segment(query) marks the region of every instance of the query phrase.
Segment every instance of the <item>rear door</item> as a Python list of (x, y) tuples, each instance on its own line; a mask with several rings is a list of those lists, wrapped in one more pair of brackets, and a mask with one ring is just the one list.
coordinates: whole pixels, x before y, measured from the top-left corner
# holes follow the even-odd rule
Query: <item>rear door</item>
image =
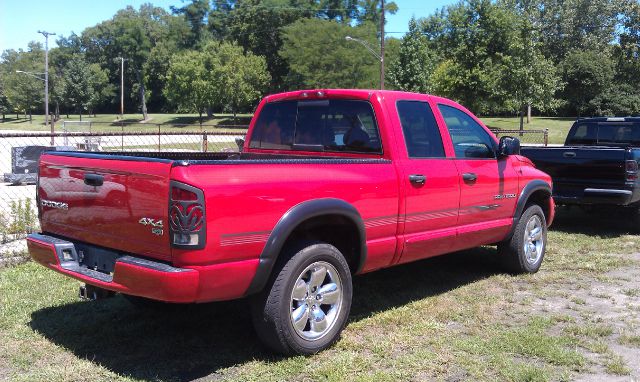
[(430, 104), (426, 100), (414, 99), (396, 101), (396, 113), (389, 113), (396, 118), (396, 122), (402, 129), (404, 141), (399, 146), (400, 167), (402, 188), (405, 194), (404, 233), (404, 248), (399, 262), (407, 262), (448, 252), (456, 239), (456, 225), (458, 218), (459, 186), (457, 170), (453, 161), (446, 158), (441, 135)]
[(467, 112), (452, 105), (439, 104), (438, 108), (447, 127), (453, 145), (460, 186), (460, 206), (458, 224), (458, 240), (468, 247), (489, 243), (502, 239), (511, 225), (518, 189), (518, 175), (511, 164), (508, 157), (496, 158), (497, 145), (495, 140), (487, 130)]
[(93, 244), (158, 259), (170, 260), (170, 250), (167, 213), (168, 215), (169, 179), (172, 161), (147, 158), (118, 157), (106, 155), (84, 154), (65, 154), (43, 155), (40, 166), (39, 193), (42, 231)]

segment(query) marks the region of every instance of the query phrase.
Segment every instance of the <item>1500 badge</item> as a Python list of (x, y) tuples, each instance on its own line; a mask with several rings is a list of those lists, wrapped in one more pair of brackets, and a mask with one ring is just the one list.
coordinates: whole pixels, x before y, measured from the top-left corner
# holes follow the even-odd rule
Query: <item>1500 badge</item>
[(496, 200), (506, 199), (515, 198), (516, 196), (516, 194), (503, 194), (499, 195), (495, 195), (494, 198)]
[(152, 227), (151, 232), (156, 235), (160, 236), (163, 235), (163, 221), (150, 218), (143, 217), (137, 222), (145, 226), (149, 225), (150, 226)]

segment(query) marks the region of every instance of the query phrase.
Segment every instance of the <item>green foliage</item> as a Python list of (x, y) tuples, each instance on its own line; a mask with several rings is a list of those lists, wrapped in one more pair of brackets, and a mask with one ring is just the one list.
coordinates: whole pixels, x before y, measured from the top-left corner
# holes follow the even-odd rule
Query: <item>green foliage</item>
[(563, 62), (562, 68), (563, 74), (563, 79), (566, 84), (563, 94), (568, 101), (570, 110), (576, 112), (578, 116), (595, 114), (596, 110), (600, 106), (595, 104), (596, 99), (602, 99), (602, 93), (606, 91), (611, 85), (615, 76), (614, 68), (614, 64), (607, 51), (582, 51), (576, 50), (569, 53)]
[(5, 95), (9, 103), (14, 107), (16, 111), (31, 113), (33, 109), (42, 105), (44, 96), (44, 85), (43, 81), (25, 73), (16, 73), (17, 70), (33, 73), (39, 73), (42, 77), (44, 57), (44, 53), (41, 44), (31, 42), (27, 51), (19, 50), (8, 50), (3, 52), (2, 57), (3, 70), (2, 81), (6, 87), (5, 91)]
[(435, 68), (437, 61), (434, 52), (430, 49), (427, 37), (423, 35), (419, 29), (416, 21), (413, 17), (409, 23), (409, 32), (403, 37), (397, 58), (391, 62), (391, 66), (388, 73), (388, 77), (392, 85), (396, 89), (415, 92), (428, 93), (432, 91), (430, 80), (431, 75)]
[(64, 73), (63, 77), (64, 83), (64, 87), (63, 98), (80, 114), (88, 108), (90, 100), (94, 95), (94, 90), (90, 79), (91, 74), (89, 65), (81, 55), (75, 55), (67, 64), (64, 69)]
[[(8, 228), (7, 233), (20, 236), (33, 232), (37, 224), (37, 218), (33, 208), (31, 199), (28, 198), (23, 200), (13, 201), (11, 202), (10, 211), (10, 216), (8, 220)], [(2, 224), (7, 225), (6, 221)]]
[(367, 23), (357, 27), (319, 19), (303, 19), (283, 28), (284, 45), (279, 54), (289, 63), (290, 71), (287, 80), (290, 88), (378, 88), (379, 62), (365, 47), (354, 41), (346, 41), (346, 35), (365, 41), (371, 46), (376, 46), (375, 33), (375, 26)]
[(247, 110), (259, 100), (270, 80), (264, 59), (249, 52), (244, 53), (241, 47), (228, 43), (219, 44), (211, 41), (202, 51), (187, 51), (176, 55), (172, 58), (167, 75), (167, 84), (164, 95), (182, 111), (200, 113), (209, 108), (216, 108), (223, 111), (231, 111), (235, 113), (241, 110)]

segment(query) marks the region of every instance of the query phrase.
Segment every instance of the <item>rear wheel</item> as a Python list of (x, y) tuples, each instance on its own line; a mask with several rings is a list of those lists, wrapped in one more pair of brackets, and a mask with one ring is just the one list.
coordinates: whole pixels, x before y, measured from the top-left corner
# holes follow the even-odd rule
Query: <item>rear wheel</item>
[(253, 298), (252, 303), (253, 322), (259, 338), (268, 346), (278, 352), (285, 354), (314, 354), (332, 345), (338, 338), (346, 323), (351, 305), (352, 292), (351, 275), (345, 259), (338, 249), (331, 245), (323, 243), (298, 246), (303, 249), (292, 251), (293, 255), (281, 265), (263, 292)]
[(527, 207), (521, 216), (510, 239), (502, 242), (498, 244), (498, 252), (501, 260), (507, 271), (514, 273), (534, 273), (538, 271), (542, 263), (546, 249), (547, 227), (544, 212), (540, 206), (533, 204)]

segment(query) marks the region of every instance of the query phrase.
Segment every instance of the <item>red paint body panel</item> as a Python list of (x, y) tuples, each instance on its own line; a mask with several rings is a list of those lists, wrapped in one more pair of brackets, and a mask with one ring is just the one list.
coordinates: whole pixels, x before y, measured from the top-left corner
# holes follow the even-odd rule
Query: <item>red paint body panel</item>
[[(174, 165), (171, 160), (139, 161), (132, 157), (127, 160), (98, 156), (87, 158), (43, 153), (40, 166), (40, 199), (68, 203), (68, 210), (40, 206), (43, 233), (155, 260), (193, 271), (167, 274), (116, 261), (112, 283), (100, 282), (63, 269), (47, 244), (29, 240), (29, 250), (36, 261), (67, 275), (104, 288), (166, 301), (183, 302), (233, 299), (244, 295), (258, 270), (260, 257), (271, 234), (281, 218), (296, 205), (307, 201), (325, 198), (339, 199), (355, 207), (362, 219), (366, 234), (367, 256), (361, 273), (458, 250), (500, 241), (510, 232), (516, 207), (517, 197), (499, 198), (495, 195), (518, 195), (531, 180), (542, 180), (550, 185), (550, 178), (519, 156), (488, 160), (456, 158), (449, 132), (436, 105), (446, 104), (472, 115), (469, 111), (449, 100), (428, 95), (389, 91), (324, 89), (284, 93), (266, 97), (259, 105), (247, 133), (250, 138), (257, 118), (265, 104), (278, 101), (336, 98), (370, 101), (378, 125), (383, 152), (379, 154), (336, 153), (251, 149), (246, 138), (244, 152), (256, 155), (289, 154), (301, 157), (328, 158), (328, 162), (318, 164), (286, 162), (265, 164), (255, 160), (244, 163), (194, 161), (187, 165)], [(176, 181), (202, 189), (206, 211), (206, 244), (200, 249), (172, 248), (168, 231), (158, 236), (138, 221), (143, 217), (164, 221), (167, 228), (170, 181)], [(432, 108), (444, 146), (445, 158), (409, 158), (396, 106), (398, 100), (424, 101)], [(89, 173), (103, 175), (105, 185), (97, 187), (85, 185), (84, 176)], [(330, 158), (367, 158), (384, 160), (364, 163), (331, 162)], [(427, 180), (424, 185), (413, 185), (408, 179), (410, 174), (424, 174)], [(460, 178), (465, 172), (478, 173), (478, 180), (471, 185)], [(550, 198), (548, 223), (552, 223), (554, 204)]]

